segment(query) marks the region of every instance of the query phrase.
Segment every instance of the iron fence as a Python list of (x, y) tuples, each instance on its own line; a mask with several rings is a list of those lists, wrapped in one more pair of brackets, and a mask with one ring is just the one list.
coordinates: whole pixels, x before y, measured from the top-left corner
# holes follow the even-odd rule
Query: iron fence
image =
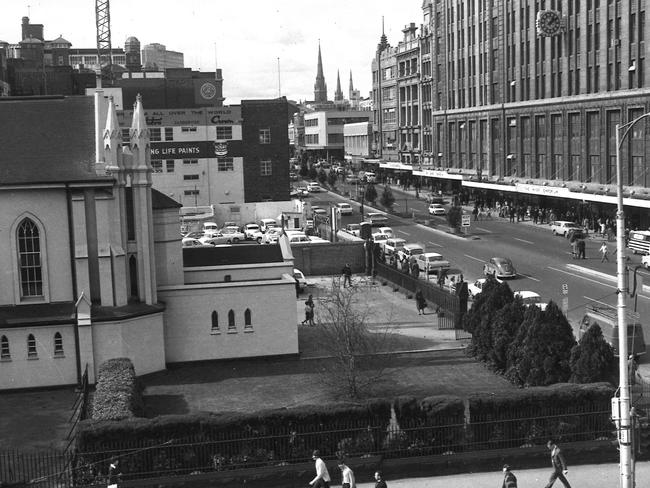
[(34, 452), (22, 452), (14, 450), (0, 452), (0, 485), (13, 485), (20, 486), (28, 484), (40, 488), (55, 488), (72, 486), (72, 479), (68, 467), (72, 462), (73, 457), (70, 452), (54, 450)]

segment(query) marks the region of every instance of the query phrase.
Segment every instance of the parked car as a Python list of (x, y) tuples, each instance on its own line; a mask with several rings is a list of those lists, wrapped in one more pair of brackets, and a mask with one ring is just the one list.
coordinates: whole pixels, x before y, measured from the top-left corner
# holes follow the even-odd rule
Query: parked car
[(574, 222), (566, 221), (554, 221), (550, 224), (551, 226), (551, 232), (555, 235), (561, 235), (567, 237), (569, 231), (578, 229), (581, 230), (585, 230), (580, 226)]
[(371, 223), (372, 226), (380, 226), (388, 222), (388, 218), (384, 214), (376, 212), (370, 212), (366, 214), (366, 216), (365, 220)]
[(326, 217), (328, 216), (328, 211), (325, 209), (321, 207), (317, 206), (311, 206), (312, 214), (321, 216)]
[(497, 278), (513, 278), (516, 276), (516, 272), (515, 268), (513, 264), (509, 258), (501, 257), (492, 257), (484, 266), (483, 272), (485, 276), (492, 275)]
[(308, 192), (313, 193), (321, 192), (322, 190), (321, 186), (317, 183), (313, 182), (311, 182), (307, 184), (307, 188)]
[(541, 297), (537, 292), (531, 291), (526, 290), (524, 291), (514, 291), (514, 297), (521, 299), (523, 304), (528, 307), (533, 305), (539, 307), (542, 311), (546, 309), (547, 305), (548, 304), (543, 302)]
[(395, 235), (393, 230), (391, 227), (383, 226), (384, 227), (379, 227), (377, 231), (380, 233), (388, 235), (390, 237), (395, 237)]
[[(470, 298), (474, 298), (483, 291), (486, 281), (487, 283), (487, 278), (481, 278), (468, 285), (468, 290)], [(501, 282), (503, 281), (497, 278), (496, 281)]]
[(352, 206), (348, 203), (338, 203), (337, 206), (341, 215), (351, 215), (353, 214), (353, 210)]
[(301, 196), (306, 197), (304, 196), (309, 196), (310, 193), (307, 187), (305, 186), (299, 186), (295, 189), (298, 195), (299, 196)]
[(261, 230), (259, 225), (254, 223), (250, 223), (243, 226), (243, 231), (247, 240), (254, 240), (258, 242), (262, 242), (263, 234)]
[(299, 269), (295, 268), (293, 270), (293, 274), (294, 280), (295, 278), (298, 283), (298, 288), (300, 292), (304, 291), (307, 287), (307, 283), (306, 279), (304, 275)]
[(182, 238), (182, 247), (201, 247), (204, 245), (203, 244), (199, 239), (191, 237), (186, 237)]
[(201, 244), (207, 246), (213, 246), (225, 244), (231, 244), (234, 242), (232, 236), (226, 235), (220, 232), (213, 234), (207, 234), (200, 239)]
[(442, 204), (437, 203), (433, 203), (428, 206), (428, 211), (430, 215), (444, 215), (446, 214), (446, 210)]
[(275, 219), (268, 218), (264, 218), (259, 221), (260, 230), (263, 232), (267, 232), (270, 228), (277, 227), (278, 227), (277, 221)]
[(344, 229), (346, 233), (347, 232), (359, 238), (360, 234), (361, 225), (357, 223), (351, 223), (353, 224), (347, 224)]
[(293, 234), (287, 236), (290, 244), (294, 244), (309, 243), (311, 242), (310, 238), (304, 234)]
[(214, 233), (218, 231), (218, 227), (216, 222), (204, 222), (203, 225), (203, 232), (206, 233)]
[(230, 239), (232, 243), (237, 243), (240, 241), (244, 241), (246, 238), (245, 234), (238, 229), (240, 228), (233, 226), (229, 226), (221, 230), (221, 234), (226, 237)]
[(385, 241), (383, 245), (383, 253), (386, 260), (392, 255), (397, 253), (406, 243), (405, 239), (399, 238), (390, 238)]
[(373, 242), (381, 244), (385, 241), (391, 237), (387, 234), (381, 233), (382, 232), (372, 233)]
[(411, 243), (406, 243), (397, 251), (398, 257), (401, 260), (407, 259), (410, 263), (411, 259), (418, 255), (424, 254), (424, 246), (419, 244)]
[(430, 273), (437, 272), (441, 269), (447, 268), (451, 267), (449, 261), (445, 260), (441, 254), (433, 252), (425, 252), (416, 256), (415, 257), (415, 261), (421, 273)]
[(203, 238), (204, 233), (203, 231), (193, 231), (181, 235), (185, 238), (189, 238), (200, 239), (202, 236)]
[(438, 195), (431, 193), (427, 195), (426, 194), (425, 200), (430, 204), (434, 203), (439, 204), (444, 204), (444, 198), (440, 195)]
[(282, 230), (280, 227), (272, 227), (265, 233), (264, 234), (263, 242), (267, 243), (268, 244), (272, 244), (277, 243)]

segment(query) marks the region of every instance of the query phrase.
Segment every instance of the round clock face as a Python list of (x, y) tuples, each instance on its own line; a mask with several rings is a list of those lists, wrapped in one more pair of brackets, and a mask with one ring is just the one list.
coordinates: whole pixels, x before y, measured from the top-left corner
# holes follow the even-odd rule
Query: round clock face
[(200, 87), (200, 92), (202, 97), (209, 100), (210, 99), (214, 98), (216, 95), (216, 88), (213, 84), (209, 83), (205, 83)]
[(538, 24), (539, 29), (541, 34), (547, 36), (552, 36), (558, 34), (560, 30), (561, 26), (561, 21), (559, 15), (556, 11), (551, 10), (547, 10), (540, 13)]

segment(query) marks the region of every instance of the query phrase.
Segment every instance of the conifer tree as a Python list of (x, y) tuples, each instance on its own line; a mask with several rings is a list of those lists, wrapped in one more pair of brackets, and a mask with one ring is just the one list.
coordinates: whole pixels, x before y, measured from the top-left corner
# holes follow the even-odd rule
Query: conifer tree
[(610, 380), (614, 369), (615, 361), (614, 352), (612, 346), (606, 341), (598, 324), (592, 324), (586, 331), (578, 343), (572, 348), (570, 360), (571, 376), (570, 381), (576, 383), (590, 383)]

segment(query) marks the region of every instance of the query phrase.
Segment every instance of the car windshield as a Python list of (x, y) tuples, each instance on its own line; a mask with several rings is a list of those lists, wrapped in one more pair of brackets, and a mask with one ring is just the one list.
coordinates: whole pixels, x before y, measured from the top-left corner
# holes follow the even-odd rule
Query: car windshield
[(360, 228), (360, 225), (358, 224), (348, 224), (348, 228), (352, 230), (356, 230)]

